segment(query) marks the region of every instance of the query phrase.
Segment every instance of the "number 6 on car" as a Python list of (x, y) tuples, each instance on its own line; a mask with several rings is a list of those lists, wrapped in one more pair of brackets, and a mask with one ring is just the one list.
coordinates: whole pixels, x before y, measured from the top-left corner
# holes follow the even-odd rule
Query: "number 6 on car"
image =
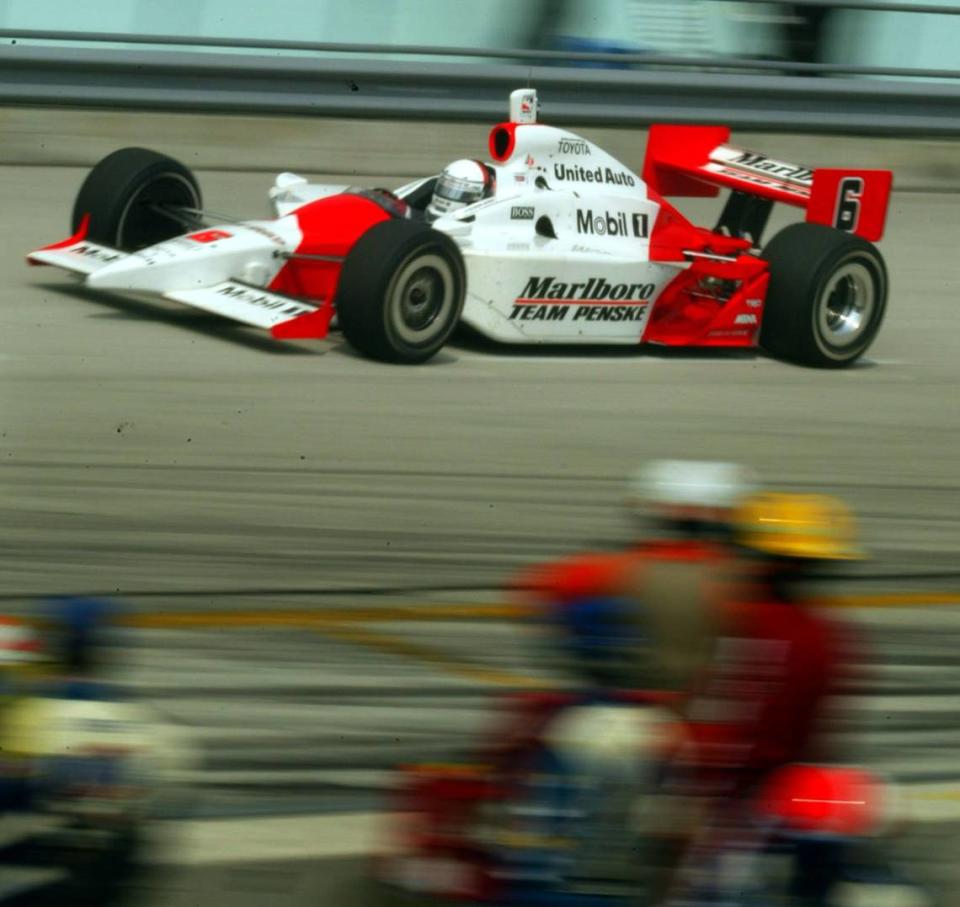
[[(279, 339), (324, 338), (335, 314), (347, 341), (369, 358), (402, 363), (424, 362), (440, 351), (459, 322), (503, 343), (649, 344), (692, 347), (761, 347), (777, 357), (812, 366), (846, 367), (866, 351), (880, 327), (887, 303), (887, 273), (875, 243), (882, 237), (892, 182), (890, 171), (810, 169), (729, 145), (729, 129), (712, 126), (655, 126), (650, 129), (642, 177), (588, 140), (537, 122), (536, 92), (522, 88), (511, 95), (511, 120), (492, 128), (486, 160), (457, 160), (442, 171), (392, 191), (311, 184), (292, 173), (279, 175), (270, 193), (277, 217), (264, 220), (230, 220), (204, 211), (196, 178), (185, 166), (162, 154), (134, 147), (115, 151), (92, 169), (76, 197), (70, 238), (28, 254), (29, 263), (54, 265), (80, 275), (90, 288), (157, 297), (198, 307), (269, 331)], [(665, 197), (713, 196), (730, 189), (714, 229), (694, 226)], [(803, 208), (806, 221), (788, 226), (763, 245), (763, 233), (775, 202)]]

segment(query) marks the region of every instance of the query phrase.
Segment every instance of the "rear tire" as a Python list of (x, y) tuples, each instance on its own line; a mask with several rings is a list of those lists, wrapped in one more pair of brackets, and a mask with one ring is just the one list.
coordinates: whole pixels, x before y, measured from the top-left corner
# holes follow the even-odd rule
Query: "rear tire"
[(459, 249), (449, 237), (421, 222), (394, 219), (379, 223), (366, 232), (350, 251), (343, 265), (336, 300), (338, 322), (347, 340), (364, 355), (383, 361), (408, 364), (423, 363), (442, 348), (459, 321), (465, 294), (465, 270)]
[[(79, 190), (72, 214), (72, 232), (77, 233), (85, 216), (89, 215), (87, 237), (93, 241), (125, 251), (134, 251), (192, 230), (189, 215), (178, 217), (166, 215), (156, 207), (167, 205), (200, 210), (202, 206), (200, 189), (192, 172), (178, 161), (150, 150), (132, 147), (113, 152), (93, 167)], [(195, 227), (201, 224), (197, 215)]]
[(760, 346), (778, 357), (804, 365), (832, 368), (846, 367), (857, 360), (869, 347), (878, 332), (886, 309), (888, 282), (884, 261), (876, 247), (860, 237), (816, 224), (800, 223), (789, 226), (776, 235), (763, 251), (763, 258), (769, 262), (770, 278), (760, 335)]

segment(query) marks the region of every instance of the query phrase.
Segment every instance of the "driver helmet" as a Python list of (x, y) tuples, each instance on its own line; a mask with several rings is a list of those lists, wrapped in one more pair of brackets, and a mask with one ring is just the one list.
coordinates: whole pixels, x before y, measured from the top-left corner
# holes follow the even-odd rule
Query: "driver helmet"
[(437, 179), (432, 198), (427, 208), (427, 213), (431, 220), (491, 196), (494, 189), (494, 172), (490, 167), (476, 160), (462, 159), (453, 162), (446, 167)]
[(724, 462), (669, 459), (652, 461), (639, 468), (630, 479), (627, 496), (627, 505), (637, 517), (658, 520), (669, 524), (708, 525), (728, 525), (734, 510), (742, 500), (756, 491), (757, 481), (751, 470), (739, 464)]

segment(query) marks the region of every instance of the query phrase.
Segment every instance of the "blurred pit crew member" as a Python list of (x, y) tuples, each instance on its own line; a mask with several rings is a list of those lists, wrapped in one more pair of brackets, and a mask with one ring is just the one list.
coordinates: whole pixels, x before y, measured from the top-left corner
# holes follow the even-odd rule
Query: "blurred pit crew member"
[[(5, 729), (20, 700), (28, 694), (32, 673), (42, 658), (39, 639), (30, 625), (14, 618), (2, 617), (0, 621), (0, 747), (5, 736)], [(5, 750), (0, 750), (0, 816), (22, 811), (28, 807), (30, 796), (29, 773), (21, 760), (13, 757)]]
[(176, 773), (186, 767), (186, 751), (170, 730), (137, 705), (121, 700), (107, 677), (113, 604), (85, 597), (51, 600), (40, 640), (46, 668), (37, 677), (30, 690), (5, 711), (0, 735), (5, 761), (19, 767), (19, 774), (27, 779), (28, 792), (18, 805), (35, 820), (33, 831), (3, 848), (2, 861), (6, 866), (47, 870), (43, 881), (15, 895), (0, 891), (2, 907), (69, 904), (91, 907), (114, 903), (140, 866), (150, 813), (170, 791)]
[[(644, 465), (630, 481), (627, 502), (640, 536), (626, 551), (579, 555), (529, 569), (519, 576), (513, 587), (531, 595), (536, 606), (571, 610), (571, 621), (588, 601), (595, 612), (600, 612), (602, 599), (609, 599), (607, 622), (616, 614), (628, 639), (635, 631), (625, 625), (633, 619), (643, 621), (644, 650), (631, 653), (618, 645), (619, 663), (608, 667), (606, 682), (622, 688), (686, 691), (708, 662), (716, 630), (716, 614), (737, 572), (729, 543), (731, 513), (739, 501), (754, 490), (755, 482), (747, 469), (731, 463), (672, 460), (660, 460)], [(580, 668), (574, 658), (574, 672)]]
[(480, 161), (469, 159), (460, 159), (446, 166), (437, 180), (431, 200), (426, 210), (428, 219), (432, 220), (492, 196), (495, 190), (495, 172), (492, 167)]
[[(852, 518), (842, 502), (826, 496), (766, 493), (747, 499), (734, 515), (735, 540), (749, 556), (749, 578), (724, 608), (723, 634), (718, 638), (712, 662), (684, 710), (691, 744), (677, 761), (681, 791), (701, 797), (706, 818), (697, 829), (674, 882), (678, 890), (669, 904), (695, 905), (712, 903), (757, 883), (744, 868), (763, 847), (762, 834), (749, 818), (756, 793), (788, 765), (818, 757), (818, 726), (826, 704), (846, 672), (851, 648), (840, 628), (810, 608), (809, 582), (825, 563), (859, 557)], [(729, 875), (722, 867), (737, 867)]]
[[(670, 706), (679, 676), (667, 681), (654, 655), (659, 641), (651, 637), (647, 592), (636, 598), (633, 593), (650, 571), (666, 617), (685, 593), (691, 610), (702, 607), (711, 570), (718, 561), (726, 565), (723, 538), (730, 533), (724, 522), (748, 482), (742, 469), (726, 464), (670, 462), (650, 464), (631, 487), (630, 500), (641, 505), (644, 533), (656, 530), (659, 540), (638, 542), (625, 552), (579, 556), (529, 570), (519, 577), (515, 587), (530, 594), (547, 657), (560, 667), (568, 683), (563, 688), (515, 694), (500, 702), (494, 727), (485, 736), (474, 757), (483, 770), (479, 777), (461, 779), (467, 791), (481, 786), (488, 792), (481, 825), (485, 849), (482, 865), (492, 865), (500, 902), (529, 902), (538, 896), (554, 904), (578, 890), (580, 897), (611, 890), (638, 895), (649, 888), (647, 867), (672, 859), (685, 839), (677, 843), (665, 831), (673, 819), (651, 815), (640, 824), (633, 815), (657, 788), (663, 765), (670, 763), (681, 744), (683, 730)], [(473, 833), (443, 818), (435, 786), (453, 782), (427, 773), (408, 776), (412, 812), (425, 811), (431, 818), (420, 825), (432, 829), (457, 827), (464, 840), (452, 840), (453, 849), (468, 848)]]
[[(531, 596), (547, 654), (569, 684), (562, 689), (516, 695), (502, 702), (495, 731), (487, 736), (478, 757), (498, 791), (497, 807), (488, 813), (488, 839), (502, 889), (519, 899), (536, 889), (543, 897), (569, 894), (575, 881), (582, 895), (590, 886), (639, 895), (651, 885), (651, 866), (673, 865), (686, 838), (671, 835), (673, 819), (649, 808), (664, 764), (669, 764), (683, 741), (683, 729), (670, 705), (696, 664), (707, 661), (711, 591), (715, 573), (727, 568), (726, 540), (731, 507), (752, 487), (744, 470), (729, 464), (667, 461), (648, 464), (630, 484), (629, 502), (641, 532), (655, 540), (639, 540), (626, 551), (582, 555), (533, 568), (519, 577), (516, 586)], [(691, 612), (676, 618), (684, 627), (676, 633), (669, 622), (680, 608)], [(643, 822), (635, 821), (634, 809), (643, 809)]]
[(739, 566), (731, 548), (731, 518), (737, 505), (756, 488), (756, 479), (744, 466), (723, 462), (666, 460), (650, 463), (634, 475), (629, 501), (640, 523), (649, 527), (650, 540), (638, 547), (638, 554), (622, 578), (621, 593), (643, 605), (655, 644), (652, 667), (658, 674), (653, 680), (658, 688), (687, 692), (708, 663), (718, 628), (718, 612), (732, 594)]

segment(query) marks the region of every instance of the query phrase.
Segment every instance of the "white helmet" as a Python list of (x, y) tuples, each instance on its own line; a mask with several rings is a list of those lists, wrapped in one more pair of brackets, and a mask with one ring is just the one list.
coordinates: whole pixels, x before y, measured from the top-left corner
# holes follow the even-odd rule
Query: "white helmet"
[(490, 169), (478, 161), (467, 159), (460, 159), (449, 164), (438, 177), (431, 201), (427, 208), (427, 216), (434, 219), (493, 195), (493, 175)]
[(733, 508), (757, 488), (757, 481), (750, 470), (738, 464), (723, 462), (675, 460), (658, 460), (646, 464), (636, 471), (629, 484), (628, 503), (636, 511), (673, 520), (689, 520), (711, 522), (724, 522), (729, 519)]
[(613, 769), (619, 767), (626, 772), (635, 772), (643, 767), (644, 759), (651, 764), (662, 764), (663, 757), (676, 745), (678, 734), (676, 717), (673, 713), (660, 706), (609, 703), (572, 706), (561, 710), (549, 722), (543, 732), (544, 743), (571, 766), (583, 769)]

